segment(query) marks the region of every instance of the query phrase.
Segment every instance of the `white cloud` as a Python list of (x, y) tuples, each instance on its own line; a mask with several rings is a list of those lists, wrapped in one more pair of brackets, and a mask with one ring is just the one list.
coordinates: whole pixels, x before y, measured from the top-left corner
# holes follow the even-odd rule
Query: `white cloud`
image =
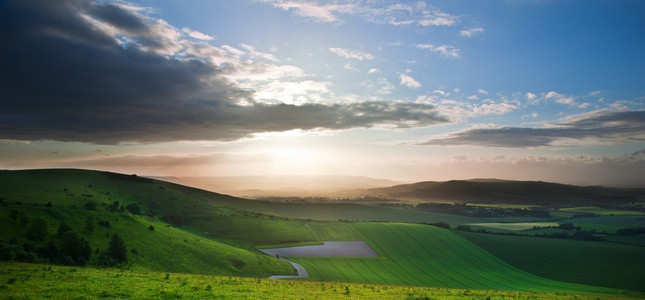
[(483, 89), (478, 89), (478, 93), (480, 94), (484, 94), (484, 95), (488, 94), (488, 91), (487, 91)]
[(531, 100), (533, 100), (537, 98), (536, 94), (529, 92), (528, 91), (525, 95), (526, 99)]
[(467, 37), (472, 37), (474, 34), (481, 33), (485, 30), (484, 29), (480, 27), (476, 27), (478, 28), (474, 28), (462, 30), (460, 32), (460, 36)]
[(603, 91), (597, 90), (591, 92), (590, 93), (589, 95), (594, 96), (598, 95)]
[(557, 98), (561, 98), (562, 96), (562, 95), (554, 91), (549, 91), (551, 92), (548, 92), (545, 96), (546, 99)]
[(420, 83), (410, 76), (406, 74), (401, 74), (399, 75), (400, 79), (400, 84), (407, 87), (414, 88), (416, 89), (417, 88), (421, 87), (421, 83)]
[(267, 53), (260, 52), (256, 50), (253, 46), (246, 44), (239, 44), (240, 46), (241, 47), (248, 51), (250, 57), (255, 58), (260, 58), (274, 62), (278, 62), (279, 60), (275, 55)]
[(545, 95), (545, 99), (555, 99), (555, 102), (559, 104), (570, 105), (572, 106), (577, 104), (574, 98), (570, 96), (566, 96), (558, 93), (554, 91), (550, 91)]
[(446, 45), (434, 46), (436, 45), (430, 44), (419, 44), (418, 43), (417, 48), (422, 49), (426, 49), (440, 54), (445, 57), (450, 58), (459, 58), (460, 56), (459, 52), (460, 50), (452, 46)]
[(381, 72), (379, 69), (375, 68), (371, 68), (370, 70), (369, 68), (368, 74), (373, 74)]
[(342, 48), (329, 48), (330, 51), (335, 54), (339, 56), (351, 59), (355, 59), (360, 61), (365, 60), (370, 60), (374, 58), (371, 54), (365, 52), (354, 50)]
[(244, 55), (245, 54), (244, 51), (238, 49), (228, 45), (224, 45), (220, 47), (225, 50), (229, 53), (238, 58)]
[(334, 14), (335, 6), (325, 5), (320, 5), (316, 3), (312, 2), (303, 1), (283, 0), (267, 0), (266, 2), (271, 3), (274, 7), (282, 9), (286, 11), (293, 10), (295, 14), (306, 18), (311, 19), (317, 22), (339, 22), (339, 20)]
[(209, 41), (214, 39), (214, 37), (195, 30), (190, 29), (190, 28), (185, 27), (181, 29), (183, 30), (182, 31), (187, 34), (191, 37), (196, 39), (205, 41)]
[(360, 71), (360, 70), (349, 62), (345, 64), (344, 67), (346, 70), (355, 71)]

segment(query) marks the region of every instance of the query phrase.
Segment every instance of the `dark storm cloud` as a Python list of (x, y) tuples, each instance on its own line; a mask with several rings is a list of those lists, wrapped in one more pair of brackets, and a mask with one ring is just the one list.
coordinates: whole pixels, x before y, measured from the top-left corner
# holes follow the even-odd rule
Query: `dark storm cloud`
[(594, 140), (600, 144), (624, 144), (645, 141), (645, 111), (635, 111), (619, 112), (599, 111), (593, 113), (581, 115), (547, 128), (521, 128), (513, 127), (472, 129), (456, 133), (446, 138), (435, 139), (422, 143), (422, 145), (469, 145), (491, 147), (530, 148), (531, 147), (548, 146), (560, 141), (571, 140)]
[[(187, 41), (179, 39), (180, 32), (161, 20), (153, 19), (119, 2), (99, 4), (83, 1), (8, 0), (0, 4), (0, 36), (3, 40), (0, 56), (0, 139), (77, 141), (104, 144), (127, 142), (155, 142), (185, 140), (225, 140), (238, 139), (258, 132), (324, 128), (344, 129), (385, 124), (396, 127), (423, 126), (447, 121), (430, 106), (408, 102), (373, 102), (329, 105), (311, 104), (299, 105), (271, 105), (259, 103), (253, 99), (253, 92), (240, 89), (235, 83), (222, 76), (237, 67), (229, 62), (226, 66), (210, 64), (208, 57), (179, 54)], [(236, 103), (253, 103), (245, 106)]]

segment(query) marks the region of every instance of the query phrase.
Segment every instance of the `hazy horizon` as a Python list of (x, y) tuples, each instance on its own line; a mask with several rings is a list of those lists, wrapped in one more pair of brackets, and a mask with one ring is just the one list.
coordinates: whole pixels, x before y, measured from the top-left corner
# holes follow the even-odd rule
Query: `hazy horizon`
[(403, 182), (438, 181), (491, 178), (624, 187), (645, 187), (645, 20), (645, 2), (623, 1), (374, 1), (254, 0), (233, 1), (111, 0), (9, 1), (0, 2), (0, 32), (3, 36), (0, 63), (0, 169), (81, 168), (151, 176), (197, 177), (212, 176), (363, 176)]

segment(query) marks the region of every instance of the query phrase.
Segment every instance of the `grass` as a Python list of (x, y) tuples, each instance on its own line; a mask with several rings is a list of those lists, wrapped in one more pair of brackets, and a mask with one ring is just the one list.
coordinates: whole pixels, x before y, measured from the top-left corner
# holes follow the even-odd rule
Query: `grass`
[(356, 241), (363, 239), (350, 227), (348, 223), (341, 223), (315, 222), (311, 222), (306, 224), (316, 238), (320, 241)]
[(580, 241), (535, 237), (494, 235), (469, 232), (455, 232), (493, 255), (517, 268), (536, 275), (555, 280), (590, 285), (645, 292), (643, 281), (645, 277), (645, 270), (641, 267), (645, 265), (645, 252), (642, 247), (605, 242)]
[(274, 219), (263, 217), (256, 218), (251, 216), (245, 216), (218, 216), (193, 222), (189, 227), (198, 229), (209, 233), (210, 235), (225, 239), (245, 241), (256, 245), (289, 243), (316, 242), (317, 240), (307, 228), (304, 222), (296, 220)]
[(555, 299), (628, 299), (630, 298), (605, 295), (571, 294), (559, 293), (538, 293), (511, 291), (475, 290), (383, 285), (279, 280), (157, 272), (148, 272), (107, 269), (79, 268), (11, 263), (1, 263), (0, 268), (0, 294), (7, 299), (43, 299), (47, 298), (64, 299), (122, 298), (145, 299), (212, 299), (216, 298), (231, 299)]
[(317, 280), (365, 283), (396, 284), (419, 286), (434, 286), (450, 288), (469, 289), (518, 290), (526, 291), (545, 292), (565, 291), (576, 293), (599, 293), (614, 294), (622, 292), (614, 289), (561, 282), (540, 277), (521, 270), (499, 259), (451, 231), (431, 226), (395, 223), (354, 223), (348, 225), (357, 233), (379, 254), (380, 258), (291, 258), (307, 269), (312, 279)]

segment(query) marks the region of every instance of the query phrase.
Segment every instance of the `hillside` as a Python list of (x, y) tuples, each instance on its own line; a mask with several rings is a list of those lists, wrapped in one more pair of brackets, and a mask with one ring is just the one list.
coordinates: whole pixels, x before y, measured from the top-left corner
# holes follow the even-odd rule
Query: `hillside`
[[(289, 264), (260, 253), (252, 244), (235, 242), (228, 236), (218, 236), (187, 225), (196, 220), (223, 217), (238, 214), (242, 215), (246, 211), (226, 205), (239, 199), (133, 175), (83, 170), (26, 170), (26, 171), (0, 171), (0, 248), (22, 257), (23, 261), (55, 262), (65, 264), (98, 266), (104, 264), (102, 254), (108, 247), (111, 238), (115, 233), (124, 241), (127, 251), (127, 264), (129, 268), (149, 270), (211, 274), (224, 274), (252, 276), (289, 273), (293, 272)], [(92, 252), (87, 254), (70, 253), (63, 255), (65, 240), (59, 231), (64, 222), (69, 230), (78, 234), (74, 240), (86, 240)], [(39, 235), (31, 235), (37, 220), (45, 227)], [(259, 223), (269, 219), (265, 216), (254, 218)], [(264, 238), (272, 241), (272, 234)]]
[(548, 205), (556, 207), (562, 207), (580, 205), (616, 205), (639, 201), (645, 198), (645, 189), (628, 189), (593, 186), (586, 187), (536, 181), (475, 180), (453, 180), (444, 182), (435, 182), (431, 181), (400, 185), (384, 188), (368, 189), (367, 193), (373, 196), (392, 198), (416, 199), (422, 201), (443, 201), (477, 203), (495, 203)]

